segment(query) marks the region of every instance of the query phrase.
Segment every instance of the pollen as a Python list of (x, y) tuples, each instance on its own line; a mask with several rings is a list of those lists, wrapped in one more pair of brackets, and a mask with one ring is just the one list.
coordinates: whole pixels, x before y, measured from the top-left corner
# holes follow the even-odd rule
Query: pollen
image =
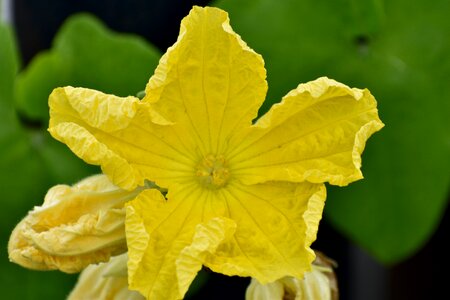
[(223, 155), (216, 156), (212, 154), (209, 154), (204, 157), (197, 166), (196, 175), (201, 184), (206, 187), (212, 189), (217, 189), (222, 187), (226, 185), (228, 181), (230, 176), (226, 161)]

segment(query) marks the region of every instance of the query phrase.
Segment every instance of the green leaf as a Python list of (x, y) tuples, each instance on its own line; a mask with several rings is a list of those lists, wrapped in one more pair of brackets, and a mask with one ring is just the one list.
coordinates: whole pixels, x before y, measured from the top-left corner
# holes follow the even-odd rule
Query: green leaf
[(331, 188), (326, 207), (326, 216), (343, 233), (370, 252), (381, 261), (387, 263), (397, 262), (410, 256), (423, 245), (434, 231), (444, 211), (450, 185), (450, 133), (448, 122), (450, 111), (450, 95), (448, 81), (450, 70), (449, 50), (450, 22), (446, 13), (450, 10), (450, 2), (444, 0), (436, 1), (431, 5), (424, 0), (411, 2), (403, 0), (384, 1), (376, 0), (353, 1), (349, 0), (327, 1), (301, 0), (273, 1), (269, 0), (229, 0), (218, 2), (218, 6), (225, 8), (230, 14), (232, 26), (252, 48), (263, 55), (268, 71), (269, 93), (261, 113), (265, 111), (288, 91), (298, 84), (325, 75), (352, 86), (369, 88), (378, 100), (380, 115), (387, 126), (369, 141), (363, 157), (363, 171), (365, 179), (346, 188)]
[(0, 75), (0, 119), (8, 121), (12, 125), (7, 128), (0, 127), (0, 138), (10, 133), (18, 128), (18, 124), (13, 111), (13, 90), (14, 82), (18, 67), (18, 60), (16, 47), (14, 39), (10, 29), (7, 26), (0, 22)]
[[(28, 192), (23, 189), (23, 182), (30, 183), (34, 181), (39, 183), (42, 177), (39, 172), (42, 165), (40, 159), (34, 159), (31, 154), (32, 150), (26, 134), (22, 129), (15, 115), (13, 107), (13, 101), (14, 95), (13, 88), (18, 66), (17, 52), (14, 38), (11, 31), (7, 26), (0, 23), (0, 114), (0, 189), (2, 192), (2, 204), (6, 205), (6, 211), (10, 211), (7, 209), (16, 205), (16, 201), (26, 198), (34, 193), (39, 192), (42, 188), (37, 188), (32, 187)], [(4, 228), (10, 224), (12, 215), (9, 212), (0, 218), (0, 228)]]
[(142, 90), (155, 69), (160, 56), (160, 53), (142, 39), (136, 36), (114, 33), (106, 28), (95, 17), (84, 14), (71, 17), (64, 25), (55, 38), (53, 47), (50, 51), (40, 54), (21, 75), (18, 80), (16, 89), (18, 109), (28, 118), (48, 123), (48, 96), (55, 87), (68, 85), (86, 87), (121, 96), (133, 95)]

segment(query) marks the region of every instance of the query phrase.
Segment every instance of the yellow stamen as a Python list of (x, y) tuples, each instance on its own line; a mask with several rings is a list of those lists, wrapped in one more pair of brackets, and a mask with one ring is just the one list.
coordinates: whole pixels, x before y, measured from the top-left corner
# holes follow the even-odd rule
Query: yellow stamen
[(229, 172), (224, 156), (220, 155), (216, 156), (211, 153), (203, 158), (201, 162), (197, 166), (196, 175), (202, 185), (208, 188), (215, 189), (225, 186), (228, 181), (230, 176)]

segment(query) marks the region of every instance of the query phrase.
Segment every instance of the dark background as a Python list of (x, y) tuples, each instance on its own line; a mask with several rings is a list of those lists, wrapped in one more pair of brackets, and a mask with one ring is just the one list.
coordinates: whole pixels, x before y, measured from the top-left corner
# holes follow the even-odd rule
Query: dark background
[[(338, 262), (339, 266), (337, 270), (341, 299), (357, 300), (396, 299), (444, 299), (448, 293), (447, 282), (448, 263), (446, 256), (449, 252), (449, 247), (445, 245), (444, 238), (448, 239), (449, 217), (448, 209), (440, 226), (431, 239), (420, 251), (406, 261), (393, 266), (383, 266), (339, 234), (325, 220), (321, 223), (318, 239), (312, 247), (325, 253)], [(86, 11), (98, 16), (114, 31), (135, 33), (145, 38), (163, 52), (176, 40), (180, 21), (189, 11), (193, 4), (206, 5), (209, 1), (156, 0), (150, 1), (141, 1), (137, 0), (125, 1), (112, 0), (106, 1), (71, 0), (59, 1), (16, 0), (13, 4), (13, 19), (24, 66), (40, 51), (50, 48), (52, 39), (61, 25), (68, 16), (77, 12)], [(232, 278), (209, 272), (209, 279), (206, 285), (195, 295), (194, 299), (243, 299), (249, 279), (234, 277)], [(34, 126), (31, 121), (29, 126)]]

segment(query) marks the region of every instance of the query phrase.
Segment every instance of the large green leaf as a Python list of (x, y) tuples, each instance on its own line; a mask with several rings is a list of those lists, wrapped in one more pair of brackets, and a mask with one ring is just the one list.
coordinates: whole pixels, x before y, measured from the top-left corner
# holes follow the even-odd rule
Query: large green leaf
[(387, 126), (369, 141), (363, 160), (365, 179), (346, 188), (332, 188), (328, 198), (326, 215), (338, 229), (376, 256), (382, 262), (391, 263), (404, 259), (424, 244), (437, 225), (444, 210), (450, 181), (450, 130), (448, 120), (450, 113), (450, 97), (448, 81), (450, 70), (449, 49), (450, 23), (448, 17), (450, 1), (440, 0), (430, 3), (424, 0), (410, 2), (402, 0), (383, 1), (379, 0), (354, 1), (348, 0), (329, 1), (299, 0), (274, 1), (270, 0), (227, 0), (216, 3), (229, 11), (233, 27), (255, 50), (263, 55), (268, 70), (269, 94), (262, 111), (266, 110), (297, 84), (325, 75), (353, 86), (369, 88), (379, 101), (380, 116)]

